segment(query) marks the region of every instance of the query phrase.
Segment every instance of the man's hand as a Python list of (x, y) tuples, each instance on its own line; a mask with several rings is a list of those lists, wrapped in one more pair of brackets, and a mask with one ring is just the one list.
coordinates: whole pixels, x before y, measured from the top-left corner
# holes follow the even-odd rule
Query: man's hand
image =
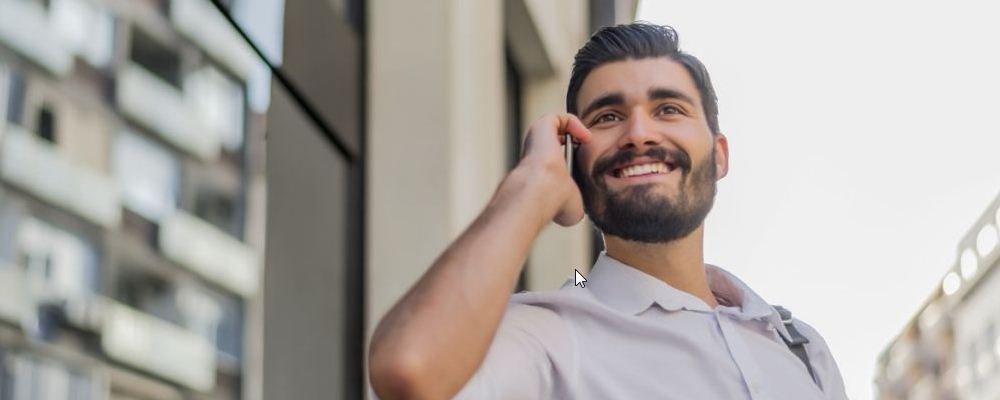
[(536, 120), (529, 128), (525, 138), (523, 156), (517, 167), (528, 169), (530, 174), (544, 174), (550, 177), (554, 185), (553, 195), (559, 208), (554, 211), (553, 220), (560, 225), (568, 227), (577, 224), (584, 216), (582, 196), (571, 176), (571, 171), (567, 169), (561, 145), (565, 145), (565, 134), (569, 133), (578, 143), (588, 143), (591, 138), (591, 133), (576, 116), (566, 113), (553, 113)]
[(449, 398), (455, 395), (474, 374), (486, 355), (508, 304), (527, 255), (540, 232), (552, 219), (564, 226), (574, 225), (583, 218), (582, 198), (566, 165), (561, 147), (566, 132), (582, 144), (591, 141), (590, 133), (576, 117), (568, 114), (549, 114), (532, 124), (525, 139), (524, 154), (517, 166), (504, 178), (488, 204), (472, 224), (448, 248), (399, 302), (386, 314), (373, 334), (369, 360), (373, 388), (381, 399), (412, 398)]

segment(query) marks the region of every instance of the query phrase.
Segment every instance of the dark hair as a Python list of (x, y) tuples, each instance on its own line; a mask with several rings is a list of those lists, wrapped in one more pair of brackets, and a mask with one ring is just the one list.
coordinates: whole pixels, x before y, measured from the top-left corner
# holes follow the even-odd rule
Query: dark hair
[(667, 57), (683, 65), (692, 77), (699, 91), (703, 109), (710, 129), (713, 134), (719, 134), (717, 98), (707, 70), (701, 61), (695, 57), (680, 50), (678, 34), (672, 27), (641, 22), (602, 28), (592, 35), (588, 42), (579, 50), (575, 57), (566, 99), (568, 112), (574, 114), (578, 113), (577, 95), (585, 79), (595, 68), (607, 63), (625, 60), (637, 60), (658, 57)]

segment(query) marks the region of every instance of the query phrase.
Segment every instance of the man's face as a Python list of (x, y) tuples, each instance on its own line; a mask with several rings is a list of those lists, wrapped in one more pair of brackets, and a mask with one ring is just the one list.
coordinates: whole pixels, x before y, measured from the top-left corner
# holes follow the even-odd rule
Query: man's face
[(586, 212), (603, 233), (627, 240), (650, 243), (665, 243), (687, 236), (701, 225), (713, 204), (716, 188), (715, 181), (725, 176), (728, 170), (728, 142), (723, 134), (712, 135), (703, 111), (699, 91), (690, 75), (682, 65), (665, 57), (607, 63), (593, 70), (585, 79), (578, 95), (579, 117), (592, 133), (592, 141), (577, 149), (577, 182), (581, 186)]

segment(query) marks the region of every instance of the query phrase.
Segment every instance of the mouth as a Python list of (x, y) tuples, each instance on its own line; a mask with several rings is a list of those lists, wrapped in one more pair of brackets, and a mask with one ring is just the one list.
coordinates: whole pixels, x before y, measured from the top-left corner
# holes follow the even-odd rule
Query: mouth
[(611, 169), (607, 174), (613, 177), (620, 179), (624, 179), (654, 175), (665, 175), (674, 172), (677, 168), (676, 164), (671, 160), (660, 161), (658, 160), (636, 160), (625, 165)]

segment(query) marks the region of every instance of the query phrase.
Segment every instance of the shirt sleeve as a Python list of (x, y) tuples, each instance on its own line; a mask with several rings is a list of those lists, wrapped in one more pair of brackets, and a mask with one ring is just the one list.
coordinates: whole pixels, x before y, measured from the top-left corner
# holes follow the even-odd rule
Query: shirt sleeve
[(810, 343), (806, 345), (807, 353), (815, 373), (819, 379), (821, 388), (827, 399), (834, 400), (847, 400), (845, 385), (837, 364), (826, 342), (818, 332), (811, 326), (795, 318), (795, 325), (805, 337), (809, 339)]
[(455, 398), (462, 400), (519, 399), (546, 399), (551, 397), (556, 380), (556, 365), (562, 363), (569, 351), (568, 328), (562, 319), (553, 311), (539, 306), (511, 303), (507, 309), (485, 359), (481, 366)]

